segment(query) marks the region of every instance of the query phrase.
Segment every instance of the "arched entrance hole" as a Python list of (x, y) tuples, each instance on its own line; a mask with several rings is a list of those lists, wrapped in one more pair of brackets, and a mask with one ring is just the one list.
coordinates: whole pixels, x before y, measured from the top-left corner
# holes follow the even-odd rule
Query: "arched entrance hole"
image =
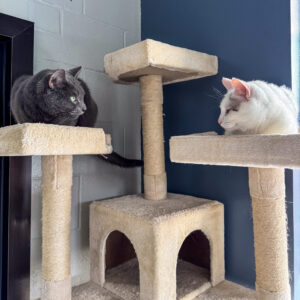
[(179, 299), (185, 297), (189, 295), (197, 295), (203, 292), (211, 286), (210, 281), (210, 246), (209, 241), (205, 235), (201, 230), (196, 230), (189, 234), (185, 239), (180, 249), (178, 256), (176, 275), (177, 281), (177, 298)]
[(135, 296), (139, 294), (139, 265), (137, 257), (133, 246), (129, 239), (121, 232), (116, 230), (116, 231), (111, 232), (107, 238), (105, 248), (106, 246), (105, 257), (105, 282), (104, 287), (121, 297), (125, 297), (129, 295)]

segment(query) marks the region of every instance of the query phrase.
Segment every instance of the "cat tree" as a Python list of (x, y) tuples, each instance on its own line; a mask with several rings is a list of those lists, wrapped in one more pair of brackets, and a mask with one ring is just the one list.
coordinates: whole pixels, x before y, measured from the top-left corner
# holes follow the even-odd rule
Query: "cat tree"
[(106, 55), (104, 61), (106, 73), (116, 82), (125, 84), (136, 83), (140, 83), (141, 93), (142, 117), (144, 159), (144, 197), (149, 200), (159, 200), (166, 199), (167, 195), (163, 132), (163, 115), (162, 110), (163, 98), (162, 85), (204, 77), (213, 75), (217, 73), (217, 57), (198, 52), (173, 46), (163, 43), (148, 39), (134, 45)]
[[(238, 290), (238, 299), (245, 299), (245, 294), (250, 300), (252, 293), (237, 286), (224, 285), (224, 221), (223, 205), (219, 202), (182, 195), (167, 194), (166, 177), (164, 161), (162, 105), (162, 85), (182, 81), (209, 76), (217, 73), (217, 57), (161, 43), (151, 40), (145, 41), (107, 55), (105, 59), (105, 70), (114, 81), (127, 84), (141, 83), (144, 152), (145, 166), (145, 193), (141, 195), (134, 195), (95, 202), (90, 206), (90, 242), (91, 264), (91, 282), (73, 290), (73, 299), (138, 299), (165, 300), (180, 299), (193, 299), (202, 292), (203, 299), (232, 299), (233, 289)], [(22, 124), (0, 128), (0, 156), (42, 156), (43, 213), (42, 224), (42, 282), (41, 299), (46, 300), (71, 300), (70, 244), (70, 219), (72, 172), (72, 155), (82, 154), (89, 155), (111, 153), (112, 149), (109, 136), (105, 135), (102, 129), (63, 126), (40, 124)], [(139, 262), (140, 280), (140, 290), (133, 295), (127, 293), (126, 286), (106, 285), (105, 268), (106, 241), (110, 233), (116, 230), (123, 232), (133, 244)], [(210, 275), (205, 269), (200, 283), (189, 287), (184, 286), (176, 290), (176, 268), (182, 267), (182, 262), (178, 261), (179, 249), (188, 235), (199, 230), (203, 231), (209, 241), (210, 253)], [(184, 272), (183, 277), (189, 276)], [(259, 286), (266, 289), (264, 285)]]
[[(220, 202), (182, 195), (168, 194), (164, 158), (163, 119), (162, 107), (163, 101), (162, 85), (213, 75), (217, 73), (217, 57), (173, 46), (151, 40), (147, 40), (106, 55), (105, 60), (105, 71), (115, 82), (123, 84), (140, 84), (141, 92), (143, 138), (144, 160), (144, 194), (127, 196), (101, 201), (94, 202), (90, 207), (90, 231), (91, 281), (109, 290), (123, 299), (161, 300), (184, 299), (192, 299), (212, 286), (215, 286), (224, 280), (224, 217), (223, 206)], [(185, 287), (176, 291), (176, 267), (180, 268), (181, 262), (178, 261), (178, 253), (186, 237), (196, 230), (201, 230), (209, 240), (210, 248), (210, 278), (203, 284), (189, 289)], [(126, 288), (126, 283), (116, 287), (115, 283), (106, 284), (105, 269), (106, 242), (109, 235), (115, 231), (123, 232), (133, 245), (139, 265), (139, 276), (140, 288), (133, 292)], [(131, 277), (130, 272), (122, 277)], [(118, 270), (122, 273), (122, 266)], [(128, 268), (125, 262), (124, 269)]]
[[(128, 84), (133, 83), (139, 83), (141, 88), (142, 119), (144, 159), (144, 195), (135, 195), (96, 202), (90, 206), (90, 216), (91, 280), (105, 287), (105, 245), (107, 237), (112, 231), (117, 230), (125, 234), (131, 242), (135, 250), (139, 262), (140, 282), (140, 299), (159, 300), (176, 299), (176, 267), (179, 250), (185, 238), (194, 230), (201, 229), (209, 239), (211, 250), (211, 284), (215, 285), (224, 280), (224, 248), (223, 207), (219, 202), (181, 195), (167, 194), (166, 177), (164, 158), (163, 119), (162, 108), (163, 100), (162, 85), (217, 74), (217, 58), (206, 54), (181, 48), (150, 40), (145, 41), (109, 54), (105, 56), (105, 71), (115, 82)], [(190, 298), (196, 295), (194, 291), (190, 291)], [(126, 299), (131, 297), (125, 293), (121, 295)]]
[(288, 265), (285, 192), (284, 168), (300, 168), (300, 134), (288, 135), (219, 136), (209, 133), (183, 136), (178, 136), (170, 138), (170, 157), (172, 162), (184, 163), (214, 165), (239, 166), (249, 167), (249, 185), (252, 201), (256, 270), (256, 283), (257, 299), (263, 299), (286, 300), (290, 299), (290, 290)]
[(41, 124), (30, 124), (28, 123), (0, 128), (0, 156), (27, 156), (42, 155), (42, 183), (43, 197), (42, 220), (42, 279), (41, 299), (46, 300), (66, 300), (71, 299), (70, 245), (71, 194), (72, 178), (72, 155), (83, 154), (106, 154), (111, 153), (110, 137), (105, 135), (103, 129), (51, 125)]

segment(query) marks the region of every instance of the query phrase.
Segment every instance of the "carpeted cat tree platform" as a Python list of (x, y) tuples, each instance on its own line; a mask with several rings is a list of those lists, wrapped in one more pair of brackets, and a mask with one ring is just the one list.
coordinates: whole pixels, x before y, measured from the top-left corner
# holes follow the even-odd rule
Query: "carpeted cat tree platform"
[(71, 299), (70, 245), (71, 194), (72, 180), (72, 155), (85, 154), (106, 154), (111, 153), (112, 149), (110, 142), (110, 136), (106, 135), (102, 129), (51, 125), (41, 124), (21, 124), (0, 128), (0, 156), (27, 156), (42, 155), (42, 185), (43, 195), (42, 222), (42, 281), (41, 298), (44, 300), (66, 300)]
[[(105, 60), (105, 71), (115, 82), (125, 84), (140, 84), (141, 94), (144, 161), (144, 194), (127, 196), (95, 202), (90, 206), (90, 228), (91, 282), (85, 287), (91, 291), (98, 285), (109, 291), (122, 299), (164, 300), (181, 299), (193, 299), (202, 293), (202, 296), (213, 287), (218, 287), (211, 294), (207, 294), (206, 299), (214, 299), (219, 290), (219, 283), (224, 282), (224, 215), (223, 206), (220, 202), (183, 195), (168, 194), (165, 168), (163, 126), (163, 114), (162, 110), (163, 98), (162, 85), (209, 76), (217, 73), (217, 57), (173, 46), (151, 40), (146, 40), (134, 45), (106, 55)], [(199, 230), (205, 235), (209, 242), (210, 253), (209, 258), (209, 270), (194, 265), (178, 259), (179, 252), (186, 238), (192, 233)], [(128, 261), (106, 272), (107, 241), (111, 233), (117, 231), (123, 233), (130, 241), (136, 254), (137, 259)], [(241, 299), (246, 295), (250, 298), (254, 295), (251, 291), (244, 289), (241, 294)], [(231, 290), (227, 298), (231, 298), (235, 291), (229, 283), (224, 289)], [(80, 299), (81, 286), (75, 291), (76, 299)]]
[[(70, 215), (72, 176), (72, 154), (107, 154), (112, 152), (110, 137), (105, 135), (102, 129), (36, 124), (24, 124), (0, 128), (0, 156), (42, 155), (43, 208), (42, 231), (42, 283), (41, 298), (45, 300), (130, 299), (156, 300), (193, 299), (255, 299), (252, 291), (224, 280), (224, 216), (223, 205), (218, 202), (184, 195), (168, 194), (164, 158), (163, 120), (162, 107), (163, 102), (162, 85), (213, 75), (217, 73), (217, 57), (161, 43), (151, 40), (146, 40), (139, 43), (107, 55), (105, 59), (105, 68), (107, 73), (114, 81), (125, 84), (140, 83), (141, 89), (144, 161), (144, 194), (127, 196), (95, 202), (90, 207), (90, 230), (91, 282), (74, 288), (72, 298), (71, 291), (70, 250)], [(123, 233), (132, 243), (137, 259), (126, 261), (106, 272), (105, 258), (108, 254), (106, 244), (111, 233), (116, 231)], [(200, 232), (209, 243), (208, 268), (203, 267), (178, 259), (181, 247), (194, 232)], [(285, 256), (282, 257), (283, 275), (278, 284), (286, 284)], [(259, 192), (259, 186), (254, 183), (252, 191)], [(268, 286), (258, 285), (268, 291)], [(270, 273), (272, 278), (277, 274)], [(264, 260), (269, 257), (261, 256)]]
[(183, 136), (178, 136), (170, 138), (170, 157), (172, 162), (211, 165), (241, 166), (249, 167), (249, 186), (252, 199), (256, 270), (256, 290), (258, 299), (287, 300), (291, 298), (290, 292), (288, 262), (285, 193), (284, 168), (300, 168), (300, 135), (263, 135), (219, 136), (213, 133), (206, 133)]

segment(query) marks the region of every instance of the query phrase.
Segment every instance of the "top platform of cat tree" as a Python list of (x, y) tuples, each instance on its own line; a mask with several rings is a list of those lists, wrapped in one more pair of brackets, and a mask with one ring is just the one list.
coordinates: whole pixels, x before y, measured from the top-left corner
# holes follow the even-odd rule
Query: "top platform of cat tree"
[(55, 125), (36, 123), (24, 123), (0, 128), (0, 156), (22, 156), (45, 155), (57, 155), (102, 154), (107, 154), (112, 152), (111, 140), (109, 135), (105, 135), (103, 129), (97, 128), (91, 128)]
[(140, 77), (146, 75), (162, 75), (163, 84), (167, 84), (177, 82), (200, 78), (217, 74), (218, 68), (218, 62), (217, 57), (203, 53), (179, 47), (173, 46), (149, 39), (143, 41), (133, 45), (105, 55), (104, 60), (105, 70), (108, 75), (116, 82), (129, 84), (138, 82)]
[(197, 134), (182, 136), (175, 136), (170, 138), (170, 158), (172, 162), (193, 164), (214, 165), (239, 166), (248, 167), (275, 168), (300, 168), (300, 134), (282, 135), (247, 135), (219, 136), (215, 133), (207, 133)]

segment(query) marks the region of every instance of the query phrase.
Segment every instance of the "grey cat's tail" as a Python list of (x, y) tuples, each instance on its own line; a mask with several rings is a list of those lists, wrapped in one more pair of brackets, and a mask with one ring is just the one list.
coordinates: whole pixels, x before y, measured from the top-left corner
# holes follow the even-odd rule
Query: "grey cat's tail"
[(115, 152), (110, 153), (112, 154), (99, 155), (97, 156), (101, 159), (114, 165), (116, 165), (123, 168), (127, 168), (142, 167), (144, 164), (142, 160), (130, 159), (125, 158), (121, 156)]

